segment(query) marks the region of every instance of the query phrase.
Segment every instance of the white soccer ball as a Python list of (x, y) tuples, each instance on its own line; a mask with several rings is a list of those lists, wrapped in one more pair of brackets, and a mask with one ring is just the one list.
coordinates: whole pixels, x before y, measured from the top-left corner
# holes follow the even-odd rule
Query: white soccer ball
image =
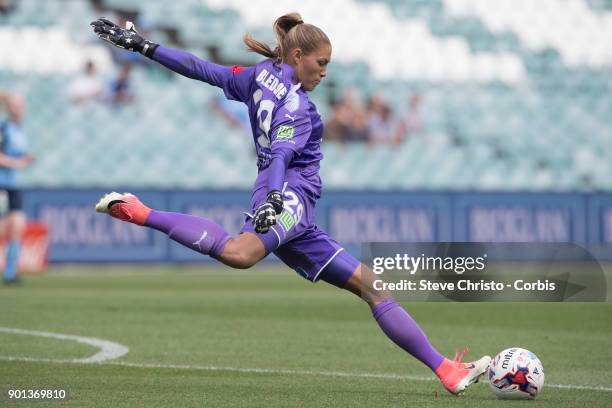
[(535, 354), (525, 349), (516, 347), (512, 347), (501, 351), (492, 361), (489, 367), (488, 373), (489, 385), (499, 399), (534, 399), (543, 387), (545, 377), (543, 367), (541, 362)]

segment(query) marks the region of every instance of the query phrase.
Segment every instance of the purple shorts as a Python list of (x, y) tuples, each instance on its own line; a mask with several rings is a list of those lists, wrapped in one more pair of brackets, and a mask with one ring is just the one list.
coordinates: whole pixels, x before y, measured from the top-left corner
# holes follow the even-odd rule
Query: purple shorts
[[(291, 169), (287, 171), (283, 190), (284, 210), (277, 218), (277, 223), (265, 234), (255, 233), (252, 224), (252, 215), (248, 214), (241, 231), (256, 234), (264, 244), (266, 254), (273, 253), (287, 265), (303, 277), (313, 282), (322, 279), (337, 286), (342, 287), (350, 277), (360, 262), (346, 252), (336, 241), (314, 223), (316, 201), (320, 198), (321, 182), (317, 173), (309, 176), (302, 174), (298, 169)], [(256, 181), (251, 203), (252, 213), (267, 197), (267, 173), (265, 169), (259, 175)]]

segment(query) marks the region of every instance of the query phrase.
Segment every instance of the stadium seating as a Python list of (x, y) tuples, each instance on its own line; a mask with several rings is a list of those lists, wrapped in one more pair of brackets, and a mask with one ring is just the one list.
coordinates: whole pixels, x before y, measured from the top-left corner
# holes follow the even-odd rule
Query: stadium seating
[[(270, 0), (257, 7), (247, 7), (247, 0), (189, 0), (177, 5), (159, 0), (147, 1), (104, 0), (104, 7), (139, 12), (138, 21), (152, 31), (153, 41), (165, 39), (160, 29), (176, 29), (184, 46), (207, 58), (204, 46), (217, 45), (225, 60), (256, 61), (257, 57), (245, 52), (240, 40), (245, 30), (271, 42), (270, 18), (288, 8), (300, 9), (306, 19), (326, 29), (334, 44), (334, 61), (327, 76), (340, 88), (355, 87), (364, 97), (374, 92), (384, 95), (395, 111), (403, 110), (411, 93), (422, 94), (425, 132), (407, 138), (398, 148), (360, 144), (339, 145), (325, 142), (322, 174), (326, 187), (346, 189), (373, 188), (381, 189), (587, 191), (612, 189), (612, 99), (610, 95), (612, 52), (603, 39), (612, 36), (612, 2), (577, 0), (560, 3), (556, 1), (418, 0), (342, 0), (331, 2), (325, 10), (296, 0), (280, 6)], [(39, 160), (23, 177), (27, 186), (138, 186), (199, 188), (249, 187), (256, 171), (250, 134), (230, 127), (208, 107), (219, 91), (142, 67), (132, 71), (132, 87), (137, 95), (135, 103), (117, 108), (106, 104), (80, 106), (70, 103), (66, 89), (87, 60), (92, 58), (107, 81), (117, 74), (108, 47), (97, 42), (86, 25), (99, 14), (88, 1), (70, 0), (55, 1), (21, 0), (13, 13), (0, 18), (0, 45), (4, 51), (0, 57), (0, 88), (25, 92), (30, 106), (25, 126)], [(325, 117), (329, 112), (323, 89), (313, 95)], [(504, 7), (521, 8), (521, 13), (503, 13)]]

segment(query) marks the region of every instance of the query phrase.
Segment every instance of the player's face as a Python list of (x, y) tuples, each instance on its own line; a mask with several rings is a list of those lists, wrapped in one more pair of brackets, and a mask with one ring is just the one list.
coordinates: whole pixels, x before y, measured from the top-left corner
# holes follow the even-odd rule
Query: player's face
[(7, 110), (12, 120), (16, 122), (20, 122), (25, 112), (26, 106), (25, 100), (21, 96), (17, 95), (13, 95), (9, 98), (8, 103)]
[(331, 58), (331, 45), (325, 44), (320, 46), (314, 51), (309, 54), (305, 54), (299, 49), (294, 50), (295, 72), (297, 81), (302, 83), (302, 88), (306, 91), (312, 91), (322, 80), (326, 76), (327, 68)]

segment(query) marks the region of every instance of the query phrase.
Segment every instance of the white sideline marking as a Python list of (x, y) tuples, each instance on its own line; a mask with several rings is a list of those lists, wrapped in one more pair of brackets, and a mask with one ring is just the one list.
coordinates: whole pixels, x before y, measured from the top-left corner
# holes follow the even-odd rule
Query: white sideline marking
[(20, 329), (5, 327), (0, 327), (0, 332), (4, 333), (30, 335), (32, 336), (53, 338), (61, 340), (67, 340), (74, 341), (96, 347), (100, 349), (98, 353), (86, 358), (66, 360), (57, 360), (63, 362), (86, 363), (99, 363), (120, 357), (128, 353), (129, 349), (123, 345), (105, 340), (95, 338), (47, 332)]
[[(347, 378), (364, 378), (385, 379), (415, 381), (436, 381), (437, 379), (433, 377), (416, 376), (393, 374), (357, 373), (325, 371), (296, 370), (284, 369), (252, 368), (225, 367), (213, 366), (169, 364), (141, 363), (134, 363), (117, 361), (101, 362), (100, 365), (108, 365), (139, 368), (172, 369), (185, 370), (220, 371), (248, 373), (271, 374), (304, 375)], [(84, 363), (83, 361), (39, 358), (4, 356), (0, 356), (0, 361), (17, 361), (58, 363), (62, 364), (69, 363)], [(546, 387), (564, 389), (586, 390), (608, 392), (612, 392), (612, 387), (596, 386), (588, 386), (565, 384), (545, 384)]]

